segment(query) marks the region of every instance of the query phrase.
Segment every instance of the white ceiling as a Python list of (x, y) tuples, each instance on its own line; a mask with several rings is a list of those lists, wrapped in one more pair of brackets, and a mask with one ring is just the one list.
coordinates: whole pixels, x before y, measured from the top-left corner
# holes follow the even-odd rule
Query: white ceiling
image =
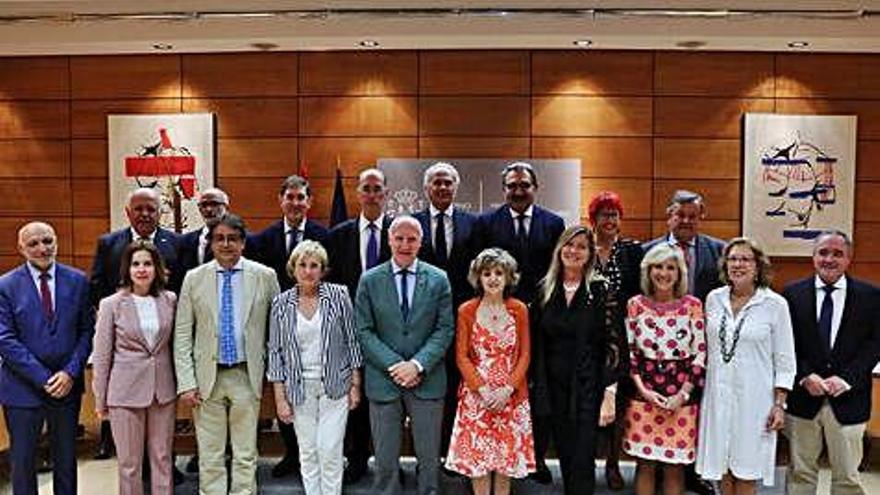
[[(358, 1), (348, 0), (326, 1), (150, 1), (108, 0), (82, 1), (0, 0), (0, 55), (148, 53), (156, 53), (155, 43), (172, 45), (170, 52), (219, 52), (256, 50), (254, 44), (271, 44), (275, 50), (355, 50), (362, 39), (378, 40), (381, 49), (448, 49), (505, 48), (572, 49), (574, 39), (590, 39), (594, 49), (681, 49), (677, 43), (698, 41), (706, 44), (700, 50), (786, 51), (791, 41), (809, 41), (804, 51), (880, 53), (880, 1), (826, 1), (812, 0), (776, 1), (528, 1)], [(120, 19), (121, 14), (158, 14), (159, 19)], [(248, 13), (275, 14), (270, 16), (218, 16), (217, 13), (238, 14)], [(685, 9), (698, 9), (703, 15), (682, 15)], [(636, 9), (651, 9), (650, 16)]]

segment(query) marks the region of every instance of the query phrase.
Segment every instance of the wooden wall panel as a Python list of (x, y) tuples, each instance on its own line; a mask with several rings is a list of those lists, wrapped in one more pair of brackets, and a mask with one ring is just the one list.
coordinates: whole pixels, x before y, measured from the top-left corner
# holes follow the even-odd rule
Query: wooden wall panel
[(871, 221), (880, 221), (880, 182), (856, 182), (856, 190), (855, 213), (854, 218), (856, 222)]
[[(602, 191), (613, 191), (619, 194), (624, 207), (626, 219), (647, 220), (651, 219), (651, 196), (645, 192), (651, 189), (651, 179), (592, 178), (588, 179), (582, 178), (581, 185), (581, 217), (587, 217), (588, 213), (587, 208), (589, 203), (596, 194)], [(540, 195), (552, 194), (552, 191), (542, 191), (539, 189), (538, 198), (540, 202)]]
[(280, 211), (277, 199), (277, 189), (280, 184), (279, 180), (274, 178), (221, 178), (217, 185), (229, 194), (234, 211), (247, 219), (261, 217), (261, 218), (280, 217)]
[(581, 162), (581, 176), (586, 177), (650, 178), (652, 174), (652, 147), (650, 138), (623, 138), (537, 137), (533, 139), (533, 156), (537, 158), (579, 158)]
[(692, 53), (678, 51), (674, 52), (657, 52), (655, 58), (654, 83), (655, 94), (667, 96), (721, 96), (771, 98), (774, 96), (774, 55), (767, 53)]
[(555, 96), (551, 97), (534, 97), (532, 105), (532, 136), (601, 136), (610, 137), (649, 136), (652, 131), (652, 99), (645, 97), (600, 97)]
[(416, 98), (408, 97), (312, 97), (300, 99), (300, 136), (362, 136), (366, 137), (379, 136), (415, 136), (417, 131), (418, 114)]
[(472, 137), (430, 136), (419, 138), (419, 157), (424, 158), (438, 157), (443, 158), (506, 158), (510, 159), (530, 156), (530, 139), (526, 137)]
[(108, 177), (108, 149), (107, 141), (103, 139), (73, 139), (70, 141), (71, 155), (71, 175), (74, 177), (81, 177), (104, 178)]
[(532, 94), (605, 95), (651, 95), (653, 88), (653, 57), (650, 52), (624, 51), (591, 51), (574, 50), (570, 51), (536, 51), (532, 53)]
[[(19, 256), (18, 245), (18, 231), (25, 225), (30, 222), (36, 220), (31, 218), (10, 218), (0, 218), (0, 255)], [(72, 229), (72, 222), (70, 217), (64, 216), (57, 217), (48, 217), (40, 218), (39, 220), (50, 224), (55, 230), (58, 240), (58, 254), (67, 256), (73, 254)]]
[(103, 100), (77, 100), (71, 102), (71, 123), (70, 130), (72, 138), (94, 138), (107, 139), (107, 116), (113, 114), (142, 114), (165, 113), (177, 113), (181, 111), (180, 100), (169, 98), (151, 99)]
[(189, 113), (211, 112), (216, 114), (217, 134), (218, 138), (239, 137), (296, 137), (298, 128), (298, 106), (296, 98), (235, 98), (213, 99), (197, 99), (187, 98), (182, 100), (182, 111)]
[(777, 98), (802, 97), (809, 98), (818, 97), (856, 99), (863, 98), (880, 99), (880, 57), (876, 54), (779, 54), (776, 56)]
[(356, 138), (300, 138), (300, 154), (302, 163), (307, 164), (309, 168), (309, 174), (311, 178), (326, 177), (335, 177), (336, 166), (338, 161), (344, 177), (355, 177), (364, 169), (375, 166), (376, 162), (379, 158), (415, 158), (417, 154), (417, 142), (415, 137), (360, 137)]
[(298, 77), (298, 55), (294, 53), (238, 53), (234, 54), (206, 54), (182, 56), (182, 89), (183, 97), (194, 98), (219, 97), (244, 97), (258, 95), (262, 97), (278, 97), (293, 96), (297, 95)]
[(880, 100), (840, 100), (818, 99), (779, 99), (777, 105), (777, 113), (805, 114), (858, 115), (857, 129), (858, 139), (880, 140)]
[(857, 167), (856, 165), (857, 180), (880, 180), (880, 141), (868, 141), (862, 140), (857, 143)]
[(416, 52), (408, 51), (355, 51), (351, 52), (309, 52), (300, 54), (299, 88), (302, 95), (340, 95), (345, 96), (368, 95), (413, 95), (417, 93), (418, 83), (418, 56)]
[(704, 98), (700, 97), (659, 97), (654, 100), (655, 117), (654, 126), (655, 135), (661, 137), (739, 138), (740, 134), (742, 114), (749, 112), (773, 112), (774, 100), (767, 99)]
[(879, 218), (875, 218), (870, 222), (856, 222), (853, 237), (856, 241), (854, 244), (854, 260), (861, 262), (880, 262), (880, 252), (877, 248), (880, 243), (880, 223), (876, 222)]
[(133, 55), (131, 56), (82, 56), (70, 58), (71, 88), (71, 97), (75, 99), (147, 98), (178, 98), (181, 94), (180, 57), (175, 55)]
[(70, 183), (66, 180), (51, 178), (18, 177), (0, 179), (0, 196), (3, 205), (0, 212), (4, 216), (14, 216), (24, 219), (66, 216), (73, 212), (70, 197)]
[(73, 219), (73, 254), (77, 257), (93, 257), (97, 248), (97, 239), (103, 234), (109, 231), (109, 214), (104, 217), (92, 217), (78, 216)]
[(0, 139), (64, 139), (70, 136), (70, 111), (69, 104), (65, 101), (35, 101), (27, 100), (17, 101), (13, 100), (7, 101), (0, 100)]
[[(311, 181), (314, 199), (310, 215), (323, 224), (327, 226), (327, 220), (330, 215), (332, 200), (335, 184), (335, 180), (330, 178), (316, 178)], [(357, 195), (355, 191), (357, 184), (356, 178), (347, 178), (343, 180), (343, 188), (346, 201), (348, 216), (350, 218), (354, 217), (359, 211), (359, 204), (357, 200)]]
[(423, 136), (529, 136), (529, 99), (525, 97), (490, 97), (424, 97), (420, 99), (419, 118), (419, 133)]
[(687, 189), (697, 192), (703, 196), (706, 206), (706, 220), (734, 220), (739, 221), (741, 216), (740, 199), (741, 193), (739, 179), (727, 180), (677, 180), (655, 179), (653, 183), (653, 208), (652, 219), (666, 218), (666, 208), (669, 200), (677, 189)]
[(106, 216), (109, 219), (110, 212), (109, 207), (109, 187), (107, 179), (89, 178), (74, 178), (72, 181), (72, 196), (73, 208), (77, 216), (102, 217)]
[(529, 52), (525, 51), (426, 51), (421, 53), (419, 59), (420, 95), (441, 95), (445, 94), (468, 95), (528, 95), (530, 90)]
[(297, 138), (276, 138), (274, 139), (221, 139), (217, 140), (218, 154), (218, 164), (217, 169), (218, 175), (225, 178), (234, 177), (269, 177), (278, 178), (297, 173), (299, 164)]
[(0, 177), (65, 177), (70, 175), (70, 148), (68, 142), (63, 140), (16, 140), (12, 141), (0, 141)]
[(64, 99), (69, 97), (70, 86), (69, 69), (69, 62), (67, 57), (13, 57), (4, 58), (0, 64), (0, 100), (13, 99)]
[(739, 140), (727, 139), (669, 139), (659, 138), (654, 140), (654, 176), (658, 178), (672, 178), (681, 179), (694, 178), (717, 179), (736, 179), (740, 176), (741, 166), (740, 162), (741, 146)]

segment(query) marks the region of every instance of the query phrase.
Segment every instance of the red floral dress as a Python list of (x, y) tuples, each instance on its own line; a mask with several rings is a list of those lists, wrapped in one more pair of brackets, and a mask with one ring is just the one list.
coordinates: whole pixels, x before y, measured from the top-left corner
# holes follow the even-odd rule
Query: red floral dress
[(658, 303), (640, 294), (630, 299), (627, 310), (627, 332), (631, 362), (631, 374), (639, 375), (645, 387), (667, 397), (675, 395), (686, 381), (694, 385), (690, 400), (676, 411), (659, 408), (637, 396), (630, 403), (624, 419), (623, 450), (634, 457), (674, 464), (688, 464), (694, 462), (698, 428), (699, 392), (703, 385), (706, 354), (705, 328), (702, 303), (691, 295), (668, 303)]
[[(458, 406), (446, 462), (447, 468), (469, 477), (480, 477), (494, 471), (514, 478), (522, 478), (535, 470), (535, 464), (530, 411), (527, 395), (517, 400), (513, 394), (504, 408), (499, 411), (491, 411), (485, 407), (479, 393), (472, 391), (462, 382), (458, 394)], [(509, 320), (500, 333), (495, 333), (475, 322), (472, 328), (470, 343), (473, 349), (474, 364), (485, 383), (494, 388), (507, 384), (515, 363), (516, 327), (513, 315), (508, 315)]]

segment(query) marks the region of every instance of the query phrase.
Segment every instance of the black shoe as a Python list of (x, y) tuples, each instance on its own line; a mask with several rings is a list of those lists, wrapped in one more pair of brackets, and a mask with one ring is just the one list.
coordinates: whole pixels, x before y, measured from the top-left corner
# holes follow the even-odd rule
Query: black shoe
[(344, 471), (343, 480), (344, 484), (353, 484), (358, 482), (367, 472), (367, 463), (363, 461), (361, 462), (350, 462)]
[(185, 476), (181, 470), (175, 465), (172, 472), (173, 476), (173, 483), (175, 487), (181, 484), (185, 481)]
[(186, 464), (185, 469), (187, 473), (198, 473), (199, 471), (198, 455), (193, 455)]
[(37, 473), (47, 473), (53, 471), (53, 464), (50, 458), (42, 458), (37, 461)]
[(273, 478), (280, 478), (298, 472), (300, 466), (298, 460), (290, 456), (286, 456), (273, 467), (271, 474)]
[(99, 460), (104, 460), (112, 458), (115, 454), (113, 446), (107, 444), (102, 442), (98, 446), (96, 451), (92, 459)]
[(463, 476), (462, 474), (447, 468), (445, 465), (441, 466), (441, 472), (446, 476), (454, 479), (457, 478), (462, 478)]
[(715, 491), (713, 487), (709, 482), (696, 477), (691, 478), (686, 480), (685, 484), (687, 489), (685, 490), (693, 492), (699, 495), (715, 495)]
[(548, 485), (552, 483), (553, 479), (552, 474), (544, 462), (536, 465), (536, 471), (528, 475), (528, 479), (529, 479), (543, 485)]

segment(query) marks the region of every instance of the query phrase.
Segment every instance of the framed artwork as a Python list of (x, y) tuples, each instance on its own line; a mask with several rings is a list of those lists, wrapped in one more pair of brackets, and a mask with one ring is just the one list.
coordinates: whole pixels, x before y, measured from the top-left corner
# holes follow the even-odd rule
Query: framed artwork
[(214, 186), (215, 172), (215, 121), (213, 113), (193, 114), (108, 115), (108, 152), (111, 229), (117, 229), (129, 225), (124, 210), (129, 192), (141, 187), (154, 188), (160, 194), (160, 225), (176, 232), (183, 232), (202, 227), (203, 223), (196, 204), (197, 192)]
[(852, 236), (855, 198), (856, 134), (857, 116), (829, 116), (762, 114), (746, 114), (744, 124), (743, 158), (744, 162), (743, 185), (742, 234), (758, 241), (770, 256), (811, 256), (813, 240), (822, 230), (838, 229)]

